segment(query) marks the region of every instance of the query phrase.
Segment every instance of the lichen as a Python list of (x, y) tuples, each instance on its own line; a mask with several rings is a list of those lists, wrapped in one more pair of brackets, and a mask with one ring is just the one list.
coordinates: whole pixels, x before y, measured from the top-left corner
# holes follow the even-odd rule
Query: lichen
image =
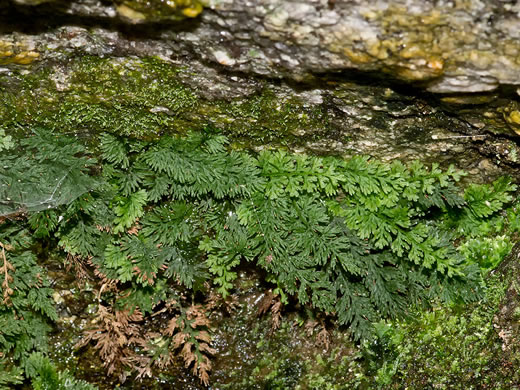
[(118, 12), (121, 17), (133, 23), (154, 22), (169, 20), (177, 21), (187, 18), (195, 18), (203, 11), (203, 2), (199, 0), (114, 0)]
[(9, 40), (0, 40), (0, 65), (16, 64), (21, 65), (26, 65), (30, 64), (39, 58), (40, 54), (31, 47), (25, 42), (13, 42)]
[(504, 107), (500, 110), (502, 112), (504, 120), (507, 124), (516, 134), (516, 135), (520, 135), (520, 104), (516, 102), (511, 102), (508, 106)]

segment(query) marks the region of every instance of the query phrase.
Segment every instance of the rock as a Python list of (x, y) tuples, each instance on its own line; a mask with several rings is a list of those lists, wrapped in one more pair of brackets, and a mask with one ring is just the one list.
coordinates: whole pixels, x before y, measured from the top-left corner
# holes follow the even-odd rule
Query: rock
[[(344, 80), (329, 80), (320, 87), (302, 86), (295, 88), (286, 82), (271, 84), (238, 75), (229, 77), (222, 73), (207, 70), (202, 64), (192, 60), (187, 68), (184, 63), (148, 59), (87, 56), (47, 59), (25, 74), (17, 72), (0, 73), (0, 95), (4, 103), (0, 110), (6, 128), (20, 125), (53, 127), (61, 131), (90, 133), (108, 131), (135, 137), (148, 138), (169, 132), (183, 133), (190, 129), (212, 125), (230, 136), (235, 146), (257, 149), (282, 146), (298, 152), (341, 155), (368, 154), (387, 161), (398, 158), (404, 161), (420, 160), (426, 163), (439, 162), (445, 166), (453, 162), (460, 168), (470, 168), (482, 159), (474, 145), (480, 145), (483, 138), (478, 134), (472, 135), (467, 123), (447, 115), (423, 99), (405, 94), (388, 86), (364, 85)], [(102, 54), (106, 48), (93, 45), (84, 32), (76, 28), (67, 32), (73, 35), (65, 44)], [(491, 168), (478, 171), (475, 176), (494, 177), (503, 171)], [(126, 46), (128, 42), (115, 39), (110, 47), (117, 50), (118, 45)], [(488, 155), (496, 149), (487, 148)]]
[(513, 101), (508, 106), (504, 107), (500, 110), (503, 114), (504, 119), (511, 129), (518, 135), (520, 135), (520, 104)]
[(0, 38), (0, 65), (17, 64), (22, 65), (26, 65), (31, 63), (35, 61), (40, 57), (40, 53), (37, 51), (35, 51), (32, 42), (28, 41), (21, 40), (5, 39)]
[[(0, 0), (0, 133), (17, 135), (40, 126), (87, 138), (106, 132), (147, 140), (211, 126), (229, 137), (231, 148), (256, 150), (281, 148), (300, 153), (346, 156), (363, 154), (387, 161), (395, 159), (454, 165), (469, 172), (468, 181), (488, 181), (505, 174), (518, 175), (520, 122), (520, 28), (520, 3), (511, 1), (331, 0)], [(514, 282), (494, 323), (507, 351), (517, 349), (519, 337), (520, 301)], [(518, 244), (504, 267), (517, 273), (520, 249)], [(66, 312), (73, 326), (85, 327), (86, 319)]]
[[(318, 72), (358, 70), (383, 73), (408, 82), (421, 82), (427, 90), (437, 93), (465, 93), (491, 91), (502, 85), (518, 85), (520, 70), (520, 31), (517, 27), (520, 17), (520, 4), (502, 1), (482, 2), (478, 0), (427, 2), (420, 0), (402, 0), (389, 2), (372, 0), (335, 1), (317, 0), (298, 1), (268, 0), (259, 3), (248, 0), (116, 0), (112, 3), (103, 3), (93, 0), (75, 0), (65, 4), (60, 2), (48, 3), (44, 6), (60, 12), (82, 16), (105, 18), (120, 18), (131, 23), (163, 22), (198, 17), (197, 23), (192, 23), (186, 28), (161, 29), (160, 36), (177, 55), (186, 52), (194, 54), (202, 60), (222, 64), (222, 58), (214, 53), (227, 53), (223, 64), (244, 73), (302, 80)], [(17, 0), (18, 4), (38, 4), (43, 0)]]
[[(211, 124), (223, 130), (241, 147), (259, 148), (284, 146), (293, 150), (323, 154), (370, 154), (386, 160), (395, 158), (454, 164), (490, 178), (516, 165), (515, 141), (509, 138), (517, 136), (516, 86), (520, 72), (518, 61), (518, 32), (512, 27), (520, 11), (510, 3), (469, 0), (463, 3), (402, 0), (389, 4), (382, 1), (297, 1), (267, 0), (259, 3), (248, 0), (177, 0), (173, 2), (130, 0), (103, 2), (95, 0), (57, 1), (30, 7), (0, 0), (0, 84), (5, 102), (3, 114), (9, 123), (15, 116), (23, 124), (63, 125), (70, 131), (96, 131), (100, 129), (140, 137), (153, 137), (164, 132), (184, 132), (189, 128)], [(55, 114), (55, 124), (40, 116), (43, 105)], [(488, 170), (478, 169), (483, 153), (490, 162)], [(160, 58), (161, 65), (149, 66), (151, 57)], [(170, 89), (169, 101), (160, 86)], [(93, 81), (107, 86), (101, 89), (92, 85)], [(48, 14), (56, 15), (49, 23)], [(16, 114), (16, 106), (24, 108)]]

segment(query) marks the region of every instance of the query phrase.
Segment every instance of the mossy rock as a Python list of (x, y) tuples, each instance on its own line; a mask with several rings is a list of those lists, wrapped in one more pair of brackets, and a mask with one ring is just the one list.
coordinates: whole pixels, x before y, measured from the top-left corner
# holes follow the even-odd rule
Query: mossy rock
[[(508, 280), (509, 284), (505, 297), (501, 302), (499, 311), (495, 316), (493, 322), (497, 332), (502, 341), (502, 349), (506, 358), (513, 364), (520, 365), (520, 281), (520, 242), (515, 245), (510, 254), (501, 264), (497, 271), (501, 275)], [(517, 378), (520, 383), (520, 376)]]

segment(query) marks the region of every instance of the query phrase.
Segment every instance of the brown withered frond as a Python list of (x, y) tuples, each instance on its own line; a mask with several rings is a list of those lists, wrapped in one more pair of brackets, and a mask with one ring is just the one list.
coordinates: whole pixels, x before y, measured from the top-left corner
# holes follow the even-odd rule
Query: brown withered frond
[(147, 364), (147, 361), (140, 361), (144, 359), (138, 356), (135, 350), (138, 347), (142, 348), (146, 343), (146, 339), (143, 335), (142, 326), (143, 316), (137, 308), (132, 314), (128, 310), (122, 311), (112, 310), (100, 304), (98, 310), (95, 327), (84, 332), (83, 338), (74, 347), (79, 348), (93, 342), (94, 348), (99, 351), (99, 355), (109, 375), (117, 374), (121, 382), (124, 382), (126, 378), (125, 367), (135, 369), (141, 368)]
[[(101, 284), (113, 285), (117, 285), (117, 280), (111, 279), (109, 278), (103, 273), (99, 270), (99, 266), (95, 264), (91, 261), (91, 258), (87, 258), (86, 263), (93, 268), (93, 272), (96, 278), (100, 279)], [(106, 289), (105, 287), (105, 291), (109, 291)]]
[(212, 290), (207, 298), (205, 307), (207, 311), (211, 311), (219, 309), (224, 311), (228, 314), (230, 314), (236, 310), (239, 304), (238, 297), (233, 295), (229, 295), (224, 299), (221, 294), (218, 293)]
[(96, 225), (96, 228), (101, 232), (105, 231), (106, 232), (111, 232), (111, 230), (110, 226), (106, 226)]
[(315, 328), (319, 325), (318, 321), (314, 319), (308, 319), (305, 323), (304, 327), (306, 335), (309, 337), (313, 335), (314, 333)]
[(281, 324), (281, 319), (282, 313), (281, 313), (283, 306), (279, 296), (278, 295), (275, 301), (271, 307), (271, 313), (272, 323), (271, 327), (273, 331), (279, 328)]
[(272, 318), (271, 329), (273, 331), (278, 329), (281, 323), (281, 319), (283, 306), (279, 296), (274, 294), (270, 288), (265, 294), (258, 304), (257, 315), (261, 316), (268, 312), (266, 311), (271, 311), (271, 320)]
[(97, 283), (101, 285), (98, 291), (97, 298), (98, 302), (102, 301), (101, 300), (101, 295), (105, 292), (111, 292), (109, 291), (118, 292), (118, 280), (109, 278), (103, 273), (99, 270), (99, 266), (93, 263), (90, 257), (86, 259), (86, 263), (93, 268), (94, 276), (98, 279)]
[[(119, 311), (99, 303), (95, 326), (85, 332), (75, 348), (91, 344), (97, 351), (109, 375), (118, 375), (121, 382), (125, 381), (127, 373), (131, 371), (137, 372), (136, 380), (148, 376), (152, 376), (154, 368), (162, 370), (173, 365), (177, 355), (183, 359), (185, 367), (191, 367), (193, 372), (205, 386), (209, 385), (209, 374), (211, 370), (211, 356), (217, 352), (211, 346), (211, 336), (209, 332), (210, 322), (206, 314), (207, 308), (201, 305), (192, 305), (185, 309), (175, 300), (167, 301), (163, 308), (150, 317), (168, 312), (176, 313), (168, 322), (161, 332), (146, 332), (143, 315), (137, 308), (132, 314), (127, 310)], [(107, 280), (101, 287), (98, 294), (99, 299), (103, 292), (110, 288), (111, 281)]]
[(12, 304), (11, 300), (11, 296), (15, 291), (8, 285), (13, 282), (13, 277), (8, 272), (14, 272), (14, 266), (7, 260), (6, 251), (11, 249), (11, 247), (0, 242), (0, 246), (1, 250), (0, 255), (0, 260), (2, 261), (2, 265), (0, 267), (0, 274), (3, 279), (2, 284), (3, 297), (2, 304), (9, 306)]
[(304, 327), (306, 332), (307, 336), (312, 336), (317, 329), (318, 331), (316, 338), (316, 344), (324, 346), (325, 350), (329, 349), (331, 341), (331, 336), (329, 331), (327, 330), (326, 319), (322, 318), (318, 320), (316, 319), (311, 319), (307, 320)]
[(328, 350), (330, 346), (331, 340), (330, 333), (325, 326), (324, 324), (322, 328), (320, 331), (317, 336), (317, 343), (324, 346), (325, 350)]
[(137, 218), (135, 223), (127, 230), (127, 233), (131, 235), (135, 235), (137, 236), (141, 227), (138, 222), (140, 220)]
[(81, 256), (68, 253), (65, 262), (65, 269), (67, 272), (74, 271), (75, 275), (76, 282), (79, 283), (84, 282), (91, 279), (88, 273), (87, 266), (85, 265)]

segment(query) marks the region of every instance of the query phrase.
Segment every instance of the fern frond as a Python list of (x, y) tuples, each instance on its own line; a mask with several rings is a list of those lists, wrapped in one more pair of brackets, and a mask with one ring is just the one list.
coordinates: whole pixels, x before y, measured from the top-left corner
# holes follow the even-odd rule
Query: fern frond
[(144, 213), (144, 207), (148, 199), (148, 195), (146, 191), (141, 189), (127, 197), (120, 197), (117, 205), (114, 209), (116, 216), (114, 223), (114, 233), (122, 232), (131, 227), (138, 217), (142, 217)]

